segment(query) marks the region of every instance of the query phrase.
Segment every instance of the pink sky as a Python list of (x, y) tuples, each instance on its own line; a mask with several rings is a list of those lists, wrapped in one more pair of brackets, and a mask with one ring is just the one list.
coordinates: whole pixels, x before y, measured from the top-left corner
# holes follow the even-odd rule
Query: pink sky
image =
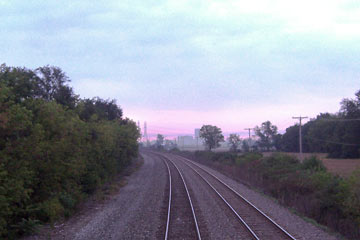
[(160, 110), (138, 109), (124, 109), (124, 114), (135, 121), (139, 121), (143, 130), (143, 122), (147, 121), (148, 134), (151, 138), (157, 134), (162, 134), (167, 138), (171, 139), (179, 135), (194, 135), (194, 128), (201, 128), (202, 125), (207, 124), (215, 125), (221, 128), (225, 136), (231, 133), (240, 133), (241, 137), (246, 137), (247, 133), (244, 128), (251, 128), (261, 124), (263, 122), (268, 120), (278, 127), (279, 132), (283, 132), (288, 127), (298, 122), (291, 117), (301, 115), (313, 118), (321, 112), (329, 112), (334, 113), (338, 111), (341, 98), (337, 99), (316, 99), (312, 98), (298, 103), (287, 103), (280, 105), (271, 105), (271, 103), (261, 106), (238, 109), (232, 106), (226, 109), (222, 109), (210, 111), (178, 110)]

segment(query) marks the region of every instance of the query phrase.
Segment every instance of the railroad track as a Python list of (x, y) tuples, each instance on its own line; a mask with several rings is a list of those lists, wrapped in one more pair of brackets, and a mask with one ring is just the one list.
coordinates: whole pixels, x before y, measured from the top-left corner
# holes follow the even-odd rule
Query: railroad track
[(166, 227), (164, 235), (164, 240), (171, 239), (197, 239), (201, 240), (201, 237), (197, 219), (194, 208), (188, 188), (184, 178), (180, 170), (176, 164), (170, 159), (159, 154), (154, 154), (162, 159), (167, 168), (168, 172), (169, 180), (169, 192), (168, 201), (167, 216)]
[[(229, 208), (249, 234), (249, 239), (271, 239), (277, 240), (284, 239), (288, 239), (295, 240), (295, 238), (283, 228), (268, 216), (250, 202), (244, 197), (216, 176), (211, 173), (198, 164), (183, 157), (174, 156), (180, 161), (189, 168), (193, 170), (220, 198)], [(171, 161), (170, 158), (161, 154), (165, 158)]]

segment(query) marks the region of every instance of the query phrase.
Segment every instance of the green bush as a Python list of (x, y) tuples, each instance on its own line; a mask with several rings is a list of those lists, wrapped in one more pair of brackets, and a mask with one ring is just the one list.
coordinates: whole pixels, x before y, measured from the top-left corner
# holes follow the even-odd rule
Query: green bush
[(44, 222), (48, 222), (48, 221), (52, 222), (62, 215), (64, 212), (64, 208), (57, 197), (54, 197), (45, 201), (40, 204), (40, 208), (38, 216), (40, 220)]
[(99, 98), (89, 99), (79, 99), (65, 83), (69, 80), (59, 68), (47, 66), (36, 70), (30, 70), (23, 68), (11, 68), (1, 64), (0, 71), (0, 218), (0, 238), (16, 238), (27, 232), (31, 232), (38, 221), (46, 222), (53, 221), (62, 216), (69, 216), (79, 202), (87, 195), (91, 193), (101, 184), (111, 179), (125, 168), (138, 153), (138, 142), (139, 132), (134, 121), (122, 118), (122, 110), (117, 106), (115, 101), (103, 100)]
[(35, 219), (26, 219), (22, 218), (21, 221), (16, 224), (12, 226), (15, 229), (19, 229), (19, 234), (24, 235), (22, 234), (29, 235), (38, 232), (38, 229), (40, 225), (41, 227), (41, 223), (39, 220)]
[(350, 194), (348, 198), (346, 201), (345, 206), (347, 207), (347, 211), (349, 215), (353, 215), (355, 219), (355, 220), (360, 226), (360, 168), (358, 168), (351, 176), (348, 181), (350, 190)]
[(260, 153), (244, 153), (246, 154), (237, 157), (235, 161), (236, 164), (240, 166), (244, 165), (253, 161), (256, 161), (262, 158), (262, 154)]
[(316, 171), (326, 171), (326, 169), (322, 161), (320, 160), (315, 156), (311, 156), (310, 158), (306, 158), (302, 163), (302, 168), (307, 170)]
[(65, 209), (71, 209), (75, 208), (76, 204), (76, 199), (75, 199), (69, 194), (65, 192), (64, 192), (59, 195), (59, 200), (62, 205)]

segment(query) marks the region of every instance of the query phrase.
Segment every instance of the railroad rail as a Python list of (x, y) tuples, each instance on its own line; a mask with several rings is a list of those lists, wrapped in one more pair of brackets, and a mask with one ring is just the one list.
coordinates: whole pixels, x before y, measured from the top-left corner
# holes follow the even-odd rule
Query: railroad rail
[[(294, 237), (278, 224), (263, 212), (235, 190), (216, 176), (197, 163), (182, 157), (173, 155), (191, 169), (207, 183), (231, 210), (249, 233), (253, 239), (287, 239), (296, 240), (296, 238)], [(171, 161), (169, 157), (162, 155), (164, 157)], [(204, 173), (209, 177), (204, 177)]]
[[(154, 154), (162, 159), (167, 168), (169, 177), (169, 191), (167, 217), (165, 234), (164, 239), (166, 240), (170, 238), (179, 238), (184, 239), (184, 234), (196, 235), (190, 238), (192, 239), (197, 238), (195, 239), (201, 240), (201, 236), (197, 219), (191, 197), (185, 180), (180, 170), (176, 164), (170, 159), (162, 155), (158, 154)], [(193, 233), (184, 231), (184, 226), (174, 226), (178, 223), (176, 223), (176, 214), (185, 214), (186, 208), (179, 206), (179, 202), (184, 203), (184, 197), (188, 200), (189, 205), (186, 207), (190, 207), (192, 216), (192, 227), (188, 226), (191, 223), (185, 221), (181, 221), (181, 225), (187, 225), (186, 227), (191, 229), (191, 227), (194, 232)], [(179, 185), (179, 179), (181, 179), (183, 190)], [(174, 183), (178, 184), (176, 188), (172, 186)], [(182, 232), (176, 232), (176, 227)], [(168, 164), (168, 161), (171, 162), (171, 165)], [(175, 174), (179, 174), (176, 178)]]

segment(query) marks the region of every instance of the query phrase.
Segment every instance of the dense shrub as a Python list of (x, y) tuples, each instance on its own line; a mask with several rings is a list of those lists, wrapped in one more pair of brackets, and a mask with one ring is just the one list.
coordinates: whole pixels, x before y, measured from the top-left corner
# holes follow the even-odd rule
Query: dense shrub
[(307, 158), (303, 161), (302, 166), (303, 169), (305, 169), (313, 171), (326, 171), (326, 169), (322, 161), (317, 158), (316, 156), (312, 156), (312, 157)]
[(78, 203), (91, 193), (101, 184), (109, 180), (121, 171), (130, 163), (131, 159), (137, 156), (138, 148), (137, 140), (139, 133), (135, 123), (127, 119), (122, 119), (122, 111), (114, 101), (103, 100), (98, 98), (80, 100), (65, 83), (69, 80), (59, 68), (45, 67), (34, 70), (19, 68), (11, 68), (1, 65), (0, 72), (0, 210), (0, 238), (8, 238), (12, 239), (22, 234), (34, 231), (39, 223), (53, 221), (62, 216), (69, 216), (76, 207)]

